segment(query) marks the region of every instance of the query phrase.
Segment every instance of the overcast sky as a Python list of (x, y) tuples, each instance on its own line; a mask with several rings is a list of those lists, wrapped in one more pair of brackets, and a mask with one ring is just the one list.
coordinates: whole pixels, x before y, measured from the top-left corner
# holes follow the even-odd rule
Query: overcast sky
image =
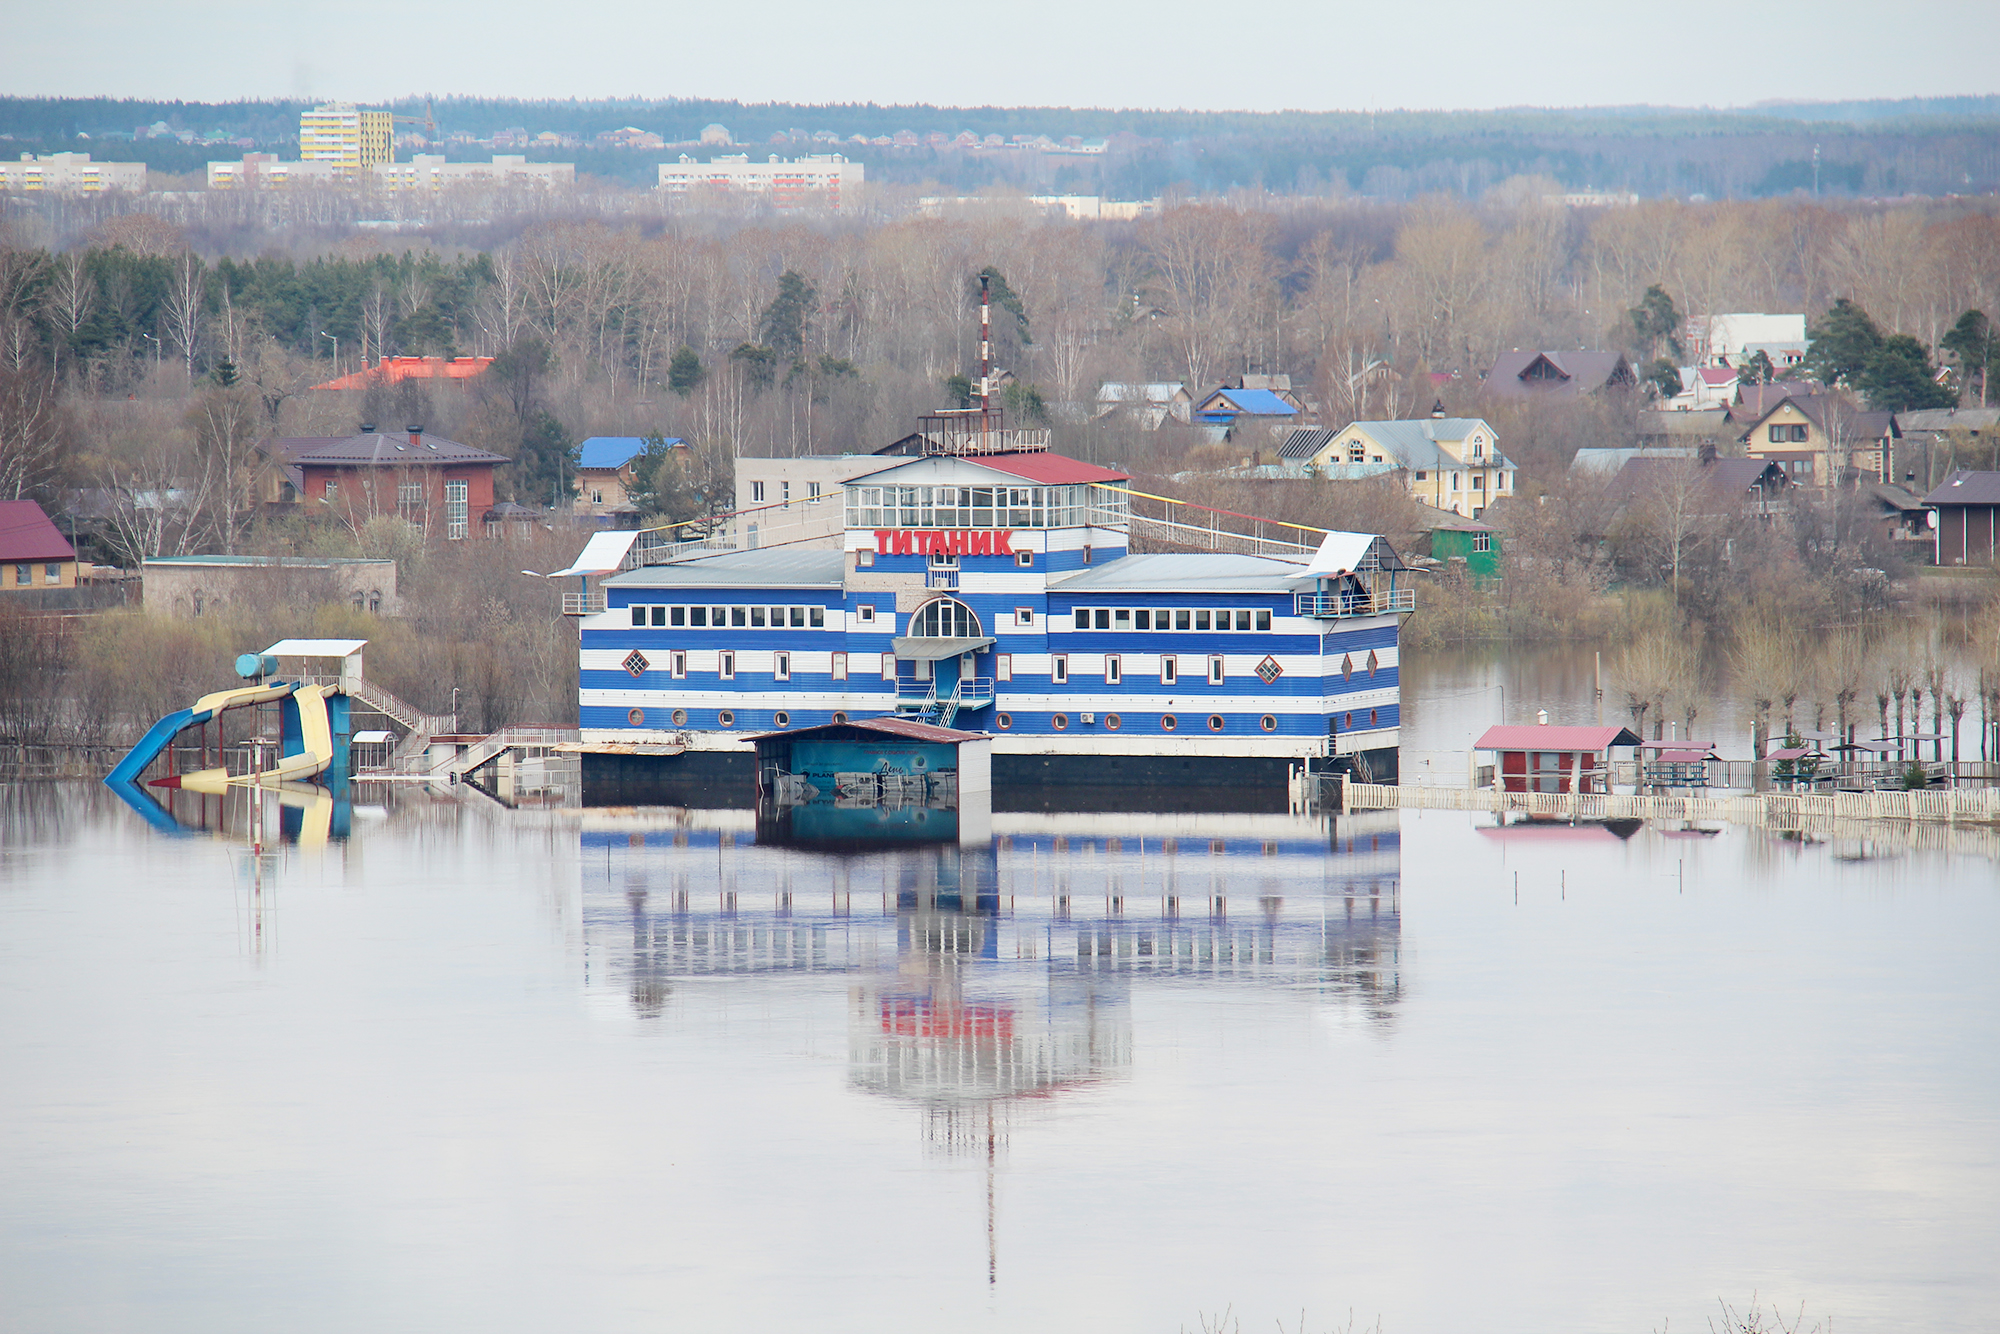
[(1738, 106), (1764, 101), (1955, 95), (2000, 92), (1992, 56), (2000, 15), (1994, 0), (1825, 0), (1806, 6), (1741, 4), (1693, 9), (1580, 0), (1431, 0), (1423, 5), (1347, 0), (1279, 0), (1245, 9), (1172, 0), (1146, 7), (1098, 0), (1029, 0), (976, 8), (892, 0), (771, 0), (759, 5), (697, 5), (628, 0), (562, 5), (514, 0), (416, 5), (373, 0), (272, 3), (268, 0), (86, 0), (44, 5), (21, 2), (9, 7), (0, 89), (16, 95), (97, 95), (204, 100), (299, 96), (371, 101), (418, 93), (586, 99), (626, 95), (780, 101), (1330, 110), (1651, 104)]

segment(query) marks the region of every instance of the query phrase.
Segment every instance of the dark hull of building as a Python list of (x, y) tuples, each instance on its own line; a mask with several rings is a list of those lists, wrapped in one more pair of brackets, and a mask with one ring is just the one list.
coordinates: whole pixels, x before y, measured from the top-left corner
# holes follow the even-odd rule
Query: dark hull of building
[[(1000, 754), (992, 757), (993, 810), (1013, 812), (1042, 811), (1283, 812), (1289, 809), (1289, 780), (1294, 761), (1279, 757), (1048, 756)], [(583, 803), (592, 806), (674, 805), (714, 809), (749, 809), (755, 805), (755, 759), (749, 752), (692, 752), (666, 757), (584, 753), (582, 757)], [(1396, 783), (1398, 751), (1382, 749), (1333, 760), (1325, 769), (1375, 783)]]

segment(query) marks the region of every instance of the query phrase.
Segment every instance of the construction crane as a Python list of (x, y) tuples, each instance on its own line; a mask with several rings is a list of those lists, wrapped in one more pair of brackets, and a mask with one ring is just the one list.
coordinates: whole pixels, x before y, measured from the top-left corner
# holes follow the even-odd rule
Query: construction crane
[(436, 142), (438, 134), (432, 99), (427, 95), (424, 109), (425, 113), (422, 117), (392, 114), (392, 123), (418, 125), (425, 127), (427, 140)]

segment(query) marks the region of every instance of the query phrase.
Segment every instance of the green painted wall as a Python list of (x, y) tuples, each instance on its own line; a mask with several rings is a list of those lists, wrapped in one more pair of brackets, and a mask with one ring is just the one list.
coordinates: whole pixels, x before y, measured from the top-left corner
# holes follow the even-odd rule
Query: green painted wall
[[(1497, 532), (1483, 534), (1451, 529), (1435, 529), (1431, 535), (1431, 553), (1434, 558), (1443, 561), (1459, 558), (1464, 560), (1470, 573), (1479, 578), (1496, 579), (1500, 578), (1501, 535)], [(1489, 550), (1481, 551), (1475, 550), (1475, 537), (1486, 536)]]

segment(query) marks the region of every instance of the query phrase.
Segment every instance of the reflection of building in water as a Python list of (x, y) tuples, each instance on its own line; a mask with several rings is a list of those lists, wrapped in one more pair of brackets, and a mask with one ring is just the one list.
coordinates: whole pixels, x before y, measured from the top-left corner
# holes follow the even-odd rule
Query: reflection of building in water
[[(1389, 1023), (1400, 995), (1400, 838), (1396, 811), (1345, 816), (1119, 817), (1124, 834), (1113, 838), (1087, 832), (1099, 817), (1013, 815), (1002, 817), (992, 846), (894, 846), (877, 852), (825, 856), (757, 841), (751, 812), (589, 812), (582, 837), (584, 924), (593, 944), (610, 953), (609, 970), (623, 986), (645, 981), (650, 995), (674, 981), (726, 975), (833, 974), (863, 980), (885, 992), (904, 979), (927, 986), (949, 973), (969, 1003), (987, 1004), (987, 990), (1019, 1007), (1027, 978), (1041, 989), (1036, 1003), (1046, 1005), (1051, 978), (1115, 978), (1120, 985), (1188, 982), (1278, 987), (1342, 1008), (1368, 1023)], [(594, 950), (593, 986), (606, 982), (605, 954)]]
[(580, 856), (591, 987), (616, 988), (642, 1017), (664, 1014), (676, 987), (756, 977), (777, 985), (820, 977), (846, 986), (850, 1087), (917, 1107), (933, 1148), (986, 1157), (989, 1277), (997, 1266), (992, 1171), (1014, 1121), (1063, 1092), (1126, 1076), (1133, 1061), (1132, 991), (1143, 986), (1254, 987), (1291, 994), (1374, 1027), (1389, 1025), (1400, 997), (1400, 843), (1397, 811), (1342, 817), (1120, 815), (1118, 838), (1088, 832), (1103, 816), (1001, 816), (991, 845), (909, 844), (837, 855), (778, 845), (748, 811), (655, 811), (587, 813)]

